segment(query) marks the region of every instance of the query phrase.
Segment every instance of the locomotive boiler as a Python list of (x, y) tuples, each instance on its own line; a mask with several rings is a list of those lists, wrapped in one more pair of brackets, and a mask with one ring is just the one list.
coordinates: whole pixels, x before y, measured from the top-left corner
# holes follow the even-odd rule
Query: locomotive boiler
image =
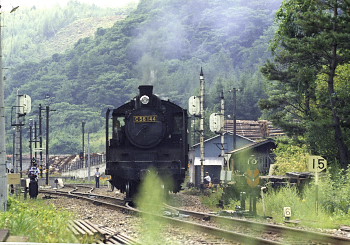
[[(161, 99), (153, 93), (153, 86), (147, 85), (139, 86), (139, 94), (129, 102), (113, 110), (108, 109), (106, 115), (106, 174), (111, 176), (111, 184), (125, 194), (127, 199), (132, 199), (137, 192), (141, 182), (147, 173), (151, 168), (155, 169), (159, 177), (164, 180), (164, 190), (169, 191), (177, 192), (181, 189), (181, 185), (184, 181), (187, 168), (188, 160), (187, 119), (187, 110), (169, 101)], [(111, 134), (110, 132), (110, 117), (112, 120)]]

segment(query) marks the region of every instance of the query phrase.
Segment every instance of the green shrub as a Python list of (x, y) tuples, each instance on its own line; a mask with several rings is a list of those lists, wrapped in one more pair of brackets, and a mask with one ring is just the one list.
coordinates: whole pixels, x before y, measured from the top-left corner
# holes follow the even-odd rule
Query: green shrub
[(287, 172), (303, 172), (307, 171), (307, 165), (309, 154), (310, 156), (308, 146), (300, 142), (295, 142), (290, 139), (278, 140), (278, 148), (274, 152), (276, 155), (275, 171), (273, 174), (279, 175), (283, 175)]
[(202, 203), (212, 209), (216, 209), (219, 202), (222, 198), (223, 190), (222, 188), (218, 188), (213, 191), (210, 189), (205, 190), (205, 192), (201, 197), (201, 199)]
[(74, 218), (71, 213), (61, 210), (58, 212), (54, 205), (48, 205), (45, 201), (37, 199), (35, 200), (31, 199), (27, 200), (20, 200), (10, 196), (9, 199), (8, 211), (0, 213), (0, 226), (3, 230), (5, 228), (10, 230), (11, 235), (20, 236), (25, 236), (29, 238), (29, 242), (46, 243), (88, 243), (93, 241), (86, 238), (88, 240), (78, 240), (68, 229), (68, 221)]
[(343, 169), (338, 169), (338, 171), (331, 171), (334, 173), (331, 175), (329, 174), (320, 180), (320, 193), (319, 193), (321, 205), (327, 212), (339, 216), (350, 216), (350, 168), (346, 171), (342, 170)]
[[(283, 207), (291, 207), (292, 213), (292, 219), (296, 219), (301, 220), (303, 225), (311, 227), (326, 228), (338, 228), (341, 224), (350, 224), (350, 206), (349, 202), (350, 198), (350, 171), (339, 171), (339, 174), (332, 176), (328, 174), (319, 179), (318, 189), (314, 182), (311, 183), (305, 187), (302, 193), (295, 187), (286, 187), (276, 190), (272, 190), (265, 194), (266, 215), (271, 216), (278, 222), (283, 222)], [(261, 198), (257, 207), (258, 213), (263, 214), (262, 206), (263, 206)], [(318, 207), (316, 210), (316, 193), (318, 193)]]

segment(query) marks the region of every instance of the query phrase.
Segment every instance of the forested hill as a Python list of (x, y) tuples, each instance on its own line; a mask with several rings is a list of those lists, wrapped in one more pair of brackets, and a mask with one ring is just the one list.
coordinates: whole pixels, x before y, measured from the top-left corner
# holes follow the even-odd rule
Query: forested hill
[(13, 12), (9, 13), (5, 11), (2, 14), (3, 20), (3, 47), (4, 61), (6, 65), (10, 69), (21, 63), (29, 61), (32, 62), (37, 62), (45, 58), (51, 57), (55, 53), (63, 53), (65, 50), (73, 48), (74, 43), (78, 41), (80, 38), (93, 36), (97, 28), (102, 27), (111, 27), (114, 23), (127, 15), (133, 8), (132, 6), (121, 9), (101, 8), (95, 5), (84, 4), (75, 0), (71, 0), (65, 7), (58, 5), (48, 9), (36, 8), (35, 4), (32, 8), (21, 6)]
[[(155, 86), (155, 92), (183, 106), (187, 106), (188, 97), (196, 94), (199, 86), (199, 70), (203, 67), (207, 88), (207, 111), (215, 110), (218, 105), (219, 97), (218, 91), (224, 88), (227, 101), (226, 108), (232, 108), (232, 96), (228, 90), (232, 88), (244, 88), (238, 95), (238, 117), (242, 119), (257, 119), (261, 114), (257, 104), (258, 100), (264, 97), (263, 80), (258, 67), (269, 56), (268, 43), (274, 32), (273, 23), (274, 15), (282, 0), (244, 0), (141, 0), (136, 10), (132, 12), (122, 21), (118, 21), (112, 28), (99, 28), (93, 38), (82, 38), (75, 44), (73, 49), (62, 54), (56, 53), (49, 59), (38, 62), (27, 62), (16, 67), (8, 75), (10, 82), (6, 91), (11, 94), (7, 100), (9, 106), (14, 103), (14, 91), (19, 88), (21, 92), (32, 96), (34, 109), (39, 103), (48, 104), (58, 112), (52, 113), (52, 136), (54, 140), (50, 142), (53, 152), (68, 153), (78, 152), (79, 144), (74, 135), (80, 135), (79, 127), (83, 119), (87, 121), (86, 127), (89, 132), (99, 132), (103, 127), (103, 115), (107, 107), (116, 107), (126, 102), (135, 95), (138, 84), (151, 84)], [(45, 95), (50, 95), (50, 100), (44, 100)]]

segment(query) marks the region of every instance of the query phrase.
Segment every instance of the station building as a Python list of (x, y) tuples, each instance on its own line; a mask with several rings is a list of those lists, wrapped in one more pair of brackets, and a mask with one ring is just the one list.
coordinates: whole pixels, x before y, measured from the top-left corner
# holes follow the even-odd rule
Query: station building
[[(274, 163), (274, 158), (273, 149), (277, 148), (274, 138), (285, 135), (281, 130), (272, 126), (272, 123), (265, 120), (258, 121), (244, 120), (236, 120), (236, 136), (233, 135), (233, 120), (227, 120), (225, 123), (224, 144), (222, 144), (220, 135), (210, 138), (204, 141), (205, 153), (205, 158), (203, 163), (204, 173), (208, 172), (213, 182), (219, 182), (230, 178), (233, 172), (243, 172), (247, 169), (249, 164), (254, 163), (262, 174), (267, 174), (269, 170), (270, 165)], [(200, 144), (196, 143), (191, 148), (190, 155), (189, 172), (190, 182), (197, 186), (200, 184), (201, 172), (201, 163)], [(236, 145), (236, 150), (233, 146), (233, 139), (235, 139)], [(225, 155), (221, 156), (222, 149), (224, 149)], [(224, 173), (223, 170), (228, 170), (229, 172)]]

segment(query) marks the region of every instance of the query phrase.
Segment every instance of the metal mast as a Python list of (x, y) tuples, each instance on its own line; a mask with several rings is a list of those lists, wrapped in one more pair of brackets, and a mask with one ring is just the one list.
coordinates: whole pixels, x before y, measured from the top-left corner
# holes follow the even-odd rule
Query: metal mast
[[(7, 202), (8, 198), (7, 193), (7, 180), (6, 157), (6, 148), (5, 143), (6, 145), (5, 134), (6, 136), (5, 129), (5, 108), (4, 85), (3, 75), (2, 48), (2, 25), (1, 20), (2, 16), (0, 11), (0, 211), (7, 211)], [(18, 7), (18, 6), (10, 10), (10, 13), (14, 12)], [(0, 7), (1, 9), (1, 4)]]
[(20, 168), (21, 164), (21, 130), (19, 114), (20, 114), (20, 104), (19, 100), (20, 100), (19, 90), (17, 90), (16, 103), (16, 121), (15, 126), (16, 124), (15, 143), (16, 147), (15, 148), (16, 156), (15, 165), (14, 167), (15, 173), (21, 173), (22, 169)]
[(236, 148), (236, 95), (237, 89), (235, 88), (233, 88), (233, 150), (237, 149)]
[(92, 180), (91, 179), (90, 175), (91, 173), (91, 165), (90, 150), (90, 132), (88, 132), (88, 157), (87, 161), (88, 171), (88, 181)]
[(46, 106), (46, 185), (50, 184), (49, 183), (49, 114), (50, 110), (49, 106)]
[(85, 158), (85, 141), (84, 143), (85, 135), (85, 126), (86, 122), (83, 121), (82, 124), (82, 153), (83, 157), (82, 161), (83, 161), (82, 163), (83, 167), (86, 167)]
[(2, 60), (2, 41), (1, 24), (2, 26), (1, 19), (1, 12), (0, 14), (0, 210), (2, 211), (6, 211), (7, 207), (7, 202), (8, 198), (7, 193), (7, 179), (6, 162), (5, 131), (5, 112), (4, 91), (4, 85), (2, 67), (3, 67)]
[(199, 183), (203, 184), (204, 182), (204, 165), (205, 157), (204, 134), (204, 104), (205, 86), (205, 82), (202, 68), (201, 66), (200, 77), (200, 142), (201, 166), (201, 182)]
[(221, 122), (222, 124), (220, 129), (221, 139), (221, 157), (224, 157), (225, 152), (224, 145), (225, 142), (224, 137), (224, 112), (225, 114), (224, 107), (224, 94), (222, 90), (221, 95), (221, 115), (222, 119)]

